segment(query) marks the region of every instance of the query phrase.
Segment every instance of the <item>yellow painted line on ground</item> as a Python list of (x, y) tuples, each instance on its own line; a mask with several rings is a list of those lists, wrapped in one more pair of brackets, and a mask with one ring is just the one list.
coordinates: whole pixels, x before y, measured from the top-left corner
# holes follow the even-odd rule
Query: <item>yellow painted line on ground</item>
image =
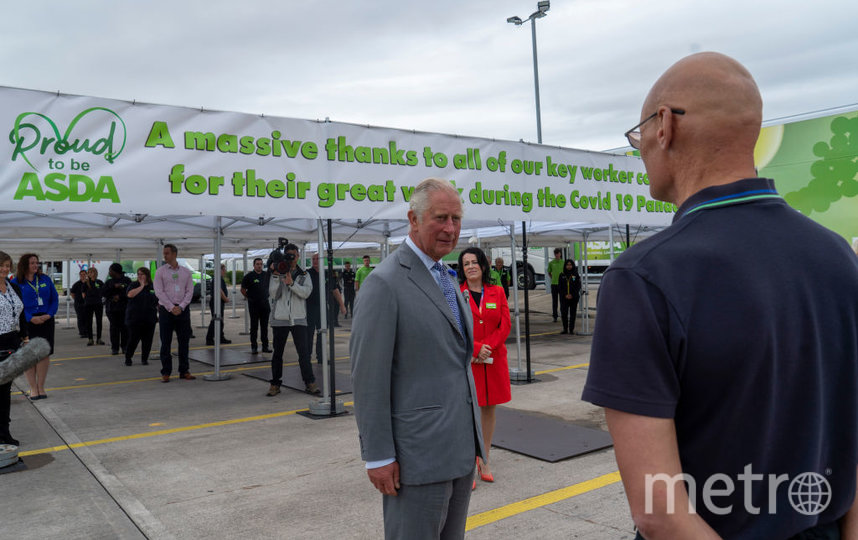
[[(46, 388), (45, 392), (54, 391), (69, 390), (78, 389), (102, 387), (115, 385), (145, 382), (160, 381), (161, 376), (154, 377), (97, 383)], [(220, 373), (231, 373), (264, 369), (269, 369), (270, 365), (253, 366), (241, 367), (230, 369), (222, 369)], [(297, 362), (284, 363), (284, 366), (296, 366)], [(201, 376), (213, 373), (212, 371), (197, 373)], [(12, 395), (23, 395), (23, 392), (13, 392)], [(178, 380), (176, 376), (172, 378)]]
[[(94, 359), (115, 357), (120, 358), (124, 358), (124, 354), (113, 355), (111, 352), (106, 354), (100, 355), (73, 357), (53, 358), (52, 357), (51, 362), (59, 362), (69, 360), (77, 360)], [(231, 348), (245, 346), (250, 346), (249, 342), (245, 343), (235, 343), (227, 345), (221, 345), (221, 348)], [(213, 346), (197, 346), (195, 347), (190, 347), (189, 350), (213, 349)], [(153, 349), (157, 354), (157, 341), (153, 345)], [(172, 349), (170, 353), (178, 354), (178, 349)], [(154, 362), (158, 362), (157, 357)], [(139, 354), (139, 350), (138, 352), (135, 354)]]
[[(20, 452), (19, 456), (23, 457), (40, 454), (55, 452), (69, 449), (85, 447), (146, 438), (184, 432), (265, 420), (289, 416), (308, 411), (308, 408), (300, 409), (262, 415), (181, 427), (109, 438), (77, 443), (70, 445), (63, 445), (28, 451)], [(351, 406), (354, 402), (346, 402), (344, 406)]]
[(546, 374), (561, 371), (580, 368), (587, 367), (591, 364), (587, 363), (582, 363), (576, 365), (554, 368), (535, 372), (536, 375)]
[(574, 485), (549, 492), (491, 510), (470, 516), (467, 520), (466, 532), (525, 512), (539, 508), (619, 482), (621, 480), (619, 472), (615, 471)]

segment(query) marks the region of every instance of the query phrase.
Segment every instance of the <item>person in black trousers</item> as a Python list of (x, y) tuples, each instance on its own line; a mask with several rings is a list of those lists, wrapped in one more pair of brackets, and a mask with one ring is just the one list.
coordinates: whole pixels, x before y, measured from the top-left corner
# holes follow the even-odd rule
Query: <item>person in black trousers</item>
[[(220, 340), (220, 344), (229, 344), (233, 342), (225, 337), (224, 332), (223, 316), (225, 303), (229, 302), (228, 291), (224, 278), (226, 271), (226, 267), (222, 263), (221, 268), (220, 293), (221, 297), (221, 317)], [(206, 337), (206, 345), (214, 345), (215, 307), (215, 297), (213, 293), (210, 302), (210, 312), (212, 316), (208, 329)]]
[(70, 294), (73, 300), (73, 304), (77, 319), (77, 326), (80, 338), (88, 338), (86, 328), (86, 313), (83, 295), (85, 286), (87, 279), (87, 272), (84, 270), (80, 270), (79, 275), (79, 281), (72, 285), (70, 290)]
[[(4, 252), (0, 251), (0, 362), (4, 361), (20, 346), (21, 342), (27, 343), (27, 323), (24, 313), (24, 306), (20, 288), (6, 278), (11, 270), (12, 260), (10, 256)], [(11, 391), (12, 381), (0, 386), (0, 444), (19, 446), (19, 441), (12, 437), (9, 430), (11, 402)]]
[(150, 269), (142, 267), (137, 270), (137, 280), (129, 285), (127, 289), (127, 295), (128, 301), (125, 313), (125, 323), (128, 330), (128, 340), (125, 352), (125, 366), (132, 366), (132, 358), (139, 342), (141, 346), (141, 361), (142, 365), (148, 365), (148, 360), (152, 345), (158, 310), (158, 300), (152, 282)]
[(124, 353), (126, 349), (128, 338), (127, 329), (125, 323), (125, 315), (127, 303), (126, 291), (131, 282), (124, 274), (120, 263), (112, 263), (109, 269), (109, 278), (105, 284), (103, 294), (105, 301), (105, 308), (110, 325), (110, 342), (113, 356), (119, 354), (120, 350)]
[[(83, 294), (84, 298), (86, 326), (88, 341), (87, 345), (91, 346), (95, 344), (104, 345), (102, 338), (103, 297), (102, 292), (104, 288), (104, 283), (98, 277), (98, 270), (92, 266), (87, 272), (87, 281), (85, 285)], [(92, 320), (94, 316), (96, 323), (96, 340), (94, 341), (93, 337)]]
[(243, 277), (240, 290), (241, 294), (247, 299), (247, 307), (250, 319), (251, 354), (258, 354), (257, 328), (259, 332), (259, 337), (261, 341), (263, 354), (273, 352), (269, 347), (268, 330), (268, 321), (270, 314), (270, 306), (268, 296), (268, 290), (270, 274), (263, 269), (264, 264), (262, 258), (254, 258), (253, 263), (253, 271), (248, 273)]
[(346, 261), (344, 264), (344, 269), (342, 272), (342, 277), (344, 300), (347, 312), (345, 315), (346, 320), (351, 315), (353, 318), (353, 311), (355, 296), (355, 272), (351, 267), (350, 261)]
[(561, 314), (563, 329), (562, 334), (573, 334), (576, 321), (577, 307), (580, 296), (581, 286), (581, 280), (576, 266), (574, 260), (570, 259), (566, 259), (564, 265), (563, 271), (559, 277), (558, 287), (559, 291)]

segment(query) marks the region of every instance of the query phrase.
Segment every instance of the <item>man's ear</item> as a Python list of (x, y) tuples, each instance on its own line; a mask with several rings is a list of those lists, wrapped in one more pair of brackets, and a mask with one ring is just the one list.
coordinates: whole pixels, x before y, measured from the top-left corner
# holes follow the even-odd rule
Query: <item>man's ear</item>
[(673, 114), (668, 106), (662, 105), (659, 109), (657, 118), (659, 126), (656, 133), (657, 143), (662, 150), (668, 150), (671, 145), (674, 133), (675, 125), (673, 122)]

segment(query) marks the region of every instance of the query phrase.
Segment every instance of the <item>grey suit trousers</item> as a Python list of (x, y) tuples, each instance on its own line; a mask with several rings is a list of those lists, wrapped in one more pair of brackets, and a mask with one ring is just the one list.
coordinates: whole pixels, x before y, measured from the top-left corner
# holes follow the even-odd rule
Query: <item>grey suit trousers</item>
[(467, 515), (473, 480), (473, 470), (469, 474), (452, 480), (422, 485), (401, 485), (397, 496), (383, 495), (383, 503), (385, 540), (460, 540), (464, 538)]

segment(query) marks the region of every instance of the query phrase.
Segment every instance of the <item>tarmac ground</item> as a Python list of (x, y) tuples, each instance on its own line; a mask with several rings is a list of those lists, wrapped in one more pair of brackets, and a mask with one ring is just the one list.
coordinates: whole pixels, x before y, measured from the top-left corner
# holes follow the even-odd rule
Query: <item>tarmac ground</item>
[[(381, 498), (368, 481), (360, 454), (350, 394), (341, 395), (347, 414), (317, 420), (301, 414), (319, 398), (286, 387), (276, 397), (266, 397), (268, 383), (245, 375), (268, 376), (270, 355), (258, 355), (259, 362), (222, 367), (229, 380), (205, 381), (213, 367), (191, 360), (191, 371), (198, 379), (161, 382), (157, 329), (149, 366), (140, 365), (139, 350), (132, 366), (124, 366), (124, 356), (113, 356), (109, 345), (89, 346), (78, 337), (74, 317), (66, 318), (64, 305), (58, 314), (55, 351), (48, 376), (47, 399), (31, 401), (22, 393), (29, 388), (23, 375), (13, 384), (11, 433), (21, 441), (20, 454), (25, 465), (0, 475), (0, 537), (21, 539), (206, 538), (370, 539), (383, 537)], [(467, 539), (532, 538), (632, 539), (635, 535), (611, 448), (552, 463), (493, 447), (490, 457), (495, 483), (478, 482), (470, 501)], [(578, 425), (606, 429), (602, 410), (580, 400), (589, 360), (590, 337), (560, 334), (560, 323), (552, 323), (549, 295), (540, 288), (530, 293), (531, 360), (538, 382), (513, 386), (510, 408), (538, 413)], [(225, 306), (226, 336), (234, 342), (224, 348), (251, 353), (242, 306)], [(342, 319), (335, 331), (336, 372), (347, 374), (350, 319)], [(200, 328), (200, 304), (192, 306), (195, 338), (191, 340), (191, 351), (205, 349), (205, 328)], [(508, 346), (510, 367), (516, 367), (515, 321)], [(295, 366), (296, 356), (290, 338), (284, 361)], [(104, 340), (109, 342), (109, 322), (104, 318)], [(575, 331), (583, 330), (580, 317)]]

